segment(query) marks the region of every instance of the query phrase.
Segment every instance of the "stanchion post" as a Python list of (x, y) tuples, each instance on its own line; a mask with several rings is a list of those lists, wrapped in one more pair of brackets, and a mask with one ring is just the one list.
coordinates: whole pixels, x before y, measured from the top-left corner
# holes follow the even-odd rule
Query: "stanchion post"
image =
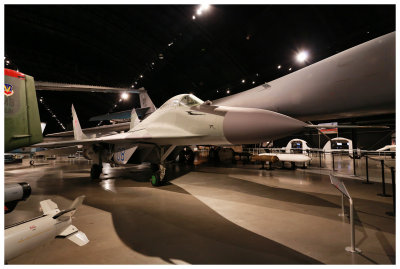
[(353, 150), (353, 168), (354, 176), (356, 176), (356, 165), (355, 152), (357, 151)]
[(377, 194), (380, 196), (386, 197), (390, 197), (391, 195), (386, 194), (385, 182), (384, 167), (384, 160), (379, 161), (381, 162), (381, 169), (382, 185), (382, 194)]
[(361, 182), (364, 184), (372, 184), (374, 183), (369, 181), (369, 176), (368, 161), (368, 155), (366, 155), (365, 157), (366, 163), (365, 161), (366, 169), (366, 181)]
[(332, 158), (332, 171), (336, 170), (334, 168), (335, 164), (334, 159), (334, 154), (335, 153), (331, 152)]
[(319, 157), (320, 169), (322, 166), (321, 155), (321, 151), (319, 151)]
[(392, 186), (392, 190), (393, 204), (393, 212), (387, 212), (386, 214), (391, 216), (395, 216), (396, 205), (396, 201), (395, 197), (396, 195), (395, 178), (395, 171), (394, 167), (391, 167)]
[(338, 216), (342, 217), (346, 216), (344, 206), (344, 196), (345, 198), (344, 194), (342, 194), (341, 201), (341, 213), (338, 214)]
[(361, 251), (361, 250), (355, 247), (355, 233), (354, 216), (354, 208), (353, 201), (350, 197), (349, 201), (350, 207), (350, 219), (351, 237), (351, 245), (350, 247), (346, 247), (345, 250), (352, 253), (356, 253), (354, 252), (360, 253)]

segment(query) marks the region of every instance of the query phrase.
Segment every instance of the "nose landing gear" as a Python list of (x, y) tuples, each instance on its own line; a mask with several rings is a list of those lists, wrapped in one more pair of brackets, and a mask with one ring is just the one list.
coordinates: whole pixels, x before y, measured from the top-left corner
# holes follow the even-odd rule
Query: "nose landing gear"
[(93, 179), (99, 179), (100, 176), (102, 172), (102, 166), (98, 164), (93, 164), (91, 168), (90, 174), (91, 178), (91, 179), (95, 180)]

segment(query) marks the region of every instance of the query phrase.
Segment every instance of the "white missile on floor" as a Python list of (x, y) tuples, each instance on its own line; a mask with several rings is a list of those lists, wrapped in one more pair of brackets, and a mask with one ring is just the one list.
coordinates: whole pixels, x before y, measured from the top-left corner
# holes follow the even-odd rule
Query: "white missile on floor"
[(54, 239), (55, 238), (66, 238), (80, 246), (86, 245), (89, 241), (85, 234), (72, 225), (72, 217), (75, 213), (77, 209), (82, 203), (85, 196), (81, 196), (76, 198), (69, 209), (59, 211), (57, 204), (50, 200), (45, 200), (40, 202), (43, 215), (36, 218), (11, 225), (5, 229), (5, 261), (8, 261), (20, 255)]
[[(278, 153), (262, 153), (257, 156), (257, 157), (260, 161), (261, 160), (273, 162), (279, 161), (284, 162), (306, 162), (311, 160), (312, 159), (308, 156), (303, 154), (283, 153), (284, 154)], [(274, 158), (273, 160), (269, 160), (272, 158)]]

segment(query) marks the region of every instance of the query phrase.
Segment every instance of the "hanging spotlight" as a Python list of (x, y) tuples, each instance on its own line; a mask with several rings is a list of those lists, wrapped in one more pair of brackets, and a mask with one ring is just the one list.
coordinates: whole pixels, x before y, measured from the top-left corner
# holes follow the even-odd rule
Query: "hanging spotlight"
[(201, 10), (208, 10), (210, 6), (209, 4), (201, 4), (200, 7)]
[(129, 95), (125, 92), (121, 94), (121, 98), (124, 100), (127, 100), (129, 97)]
[(297, 61), (300, 63), (304, 63), (308, 58), (308, 52), (306, 51), (302, 51), (298, 53), (296, 57)]

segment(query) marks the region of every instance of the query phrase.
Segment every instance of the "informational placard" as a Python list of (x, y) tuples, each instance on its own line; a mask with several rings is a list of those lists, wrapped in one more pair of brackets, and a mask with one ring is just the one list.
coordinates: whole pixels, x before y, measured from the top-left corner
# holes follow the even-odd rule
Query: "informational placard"
[(351, 199), (350, 195), (347, 190), (343, 182), (344, 181), (339, 180), (338, 178), (331, 174), (330, 177), (331, 184), (336, 188), (344, 195), (349, 199)]

